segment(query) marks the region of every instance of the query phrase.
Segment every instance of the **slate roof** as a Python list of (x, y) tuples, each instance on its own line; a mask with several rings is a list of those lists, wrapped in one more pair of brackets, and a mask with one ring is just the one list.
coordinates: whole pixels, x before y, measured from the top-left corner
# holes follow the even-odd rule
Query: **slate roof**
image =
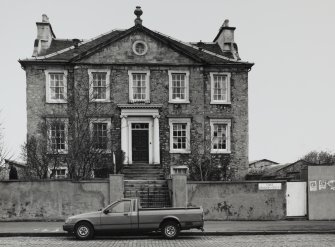
[(40, 54), (41, 55), (46, 55), (51, 54), (69, 47), (73, 46), (74, 44), (73, 40), (59, 39), (53, 39), (50, 46), (45, 52)]
[(29, 59), (20, 60), (21, 63), (32, 61), (47, 61), (70, 62), (75, 62), (100, 50), (112, 43), (136, 31), (141, 31), (154, 38), (164, 43), (174, 50), (183, 54), (191, 58), (201, 64), (243, 64), (250, 67), (254, 64), (236, 60), (230, 52), (222, 52), (220, 48), (217, 44), (204, 44), (199, 50), (199, 46), (177, 40), (155, 31), (153, 31), (141, 25), (136, 25), (126, 30), (115, 30), (87, 41), (82, 42), (75, 48), (73, 41), (65, 40), (53, 40), (49, 49), (47, 50), (45, 55)]

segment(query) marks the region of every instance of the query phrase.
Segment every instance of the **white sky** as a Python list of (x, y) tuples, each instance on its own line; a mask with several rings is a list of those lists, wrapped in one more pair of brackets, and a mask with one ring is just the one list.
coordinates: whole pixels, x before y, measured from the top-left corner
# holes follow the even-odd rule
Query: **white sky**
[(129, 28), (134, 25), (134, 7), (140, 5), (144, 12), (142, 16), (144, 26), (184, 41), (212, 41), (225, 19), (230, 19), (230, 25), (236, 27), (235, 40), (239, 47), (240, 56), (244, 60), (256, 62), (249, 75), (249, 160), (267, 158), (279, 162), (293, 162), (311, 150), (322, 150), (335, 151), (335, 84), (334, 77), (335, 61), (335, 0), (279, 0), (275, 1), (263, 0), (171, 0), (167, 1), (147, 0), (140, 1), (126, 0), (122, 1), (110, 0), (82, 1), (78, 0), (1, 0), (0, 17), (1, 36), (0, 41), (0, 107), (1, 111), (0, 120), (3, 124), (7, 147), (14, 156), (19, 157), (20, 147), (26, 140), (25, 74), (17, 60), (31, 56), (36, 35), (36, 21), (40, 21), (43, 13), (48, 15), (57, 38), (79, 38), (88, 39), (116, 28)]

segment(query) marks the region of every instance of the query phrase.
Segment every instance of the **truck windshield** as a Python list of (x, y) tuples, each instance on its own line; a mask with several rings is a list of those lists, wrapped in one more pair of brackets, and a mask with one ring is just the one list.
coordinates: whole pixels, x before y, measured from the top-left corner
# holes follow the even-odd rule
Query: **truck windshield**
[(109, 213), (121, 213), (130, 212), (131, 202), (132, 201), (122, 201), (117, 203), (116, 203), (112, 205), (108, 208)]

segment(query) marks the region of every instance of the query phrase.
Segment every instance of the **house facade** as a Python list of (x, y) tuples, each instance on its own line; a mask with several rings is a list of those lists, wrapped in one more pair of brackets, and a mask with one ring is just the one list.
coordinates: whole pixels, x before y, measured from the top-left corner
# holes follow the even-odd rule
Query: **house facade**
[(228, 25), (228, 21), (224, 22), (213, 42), (183, 42), (143, 26), (141, 17), (142, 11), (138, 6), (135, 11), (136, 18), (134, 26), (124, 30), (113, 30), (90, 40), (70, 39), (57, 39), (48, 18), (44, 14), (42, 22), (36, 22), (38, 32), (34, 47), (33, 57), (19, 61), (26, 73), (27, 99), (27, 122), (28, 138), (34, 137), (45, 141), (47, 151), (60, 157), (67, 172), (71, 172), (67, 157), (71, 157), (71, 163), (91, 163), (76, 151), (88, 142), (92, 142), (87, 153), (95, 151), (101, 154), (89, 167), (90, 169), (100, 162), (113, 166), (118, 152), (122, 151), (122, 162), (129, 166), (144, 164), (161, 166), (168, 175), (170, 167), (184, 165), (195, 173), (209, 167), (223, 168), (225, 175), (218, 174), (217, 179), (225, 179), (236, 180), (243, 179), (248, 169), (248, 74), (253, 64), (241, 60), (234, 39), (235, 28)]

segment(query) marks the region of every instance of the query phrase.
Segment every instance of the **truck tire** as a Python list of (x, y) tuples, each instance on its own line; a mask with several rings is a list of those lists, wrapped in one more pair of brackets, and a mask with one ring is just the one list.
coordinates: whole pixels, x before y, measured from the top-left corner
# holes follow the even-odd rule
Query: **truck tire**
[(163, 224), (161, 230), (162, 235), (167, 239), (174, 239), (179, 235), (180, 229), (178, 223), (173, 221), (168, 221), (164, 223)]
[(79, 240), (85, 240), (92, 239), (94, 234), (94, 230), (90, 223), (84, 221), (76, 224), (74, 233), (76, 238)]

